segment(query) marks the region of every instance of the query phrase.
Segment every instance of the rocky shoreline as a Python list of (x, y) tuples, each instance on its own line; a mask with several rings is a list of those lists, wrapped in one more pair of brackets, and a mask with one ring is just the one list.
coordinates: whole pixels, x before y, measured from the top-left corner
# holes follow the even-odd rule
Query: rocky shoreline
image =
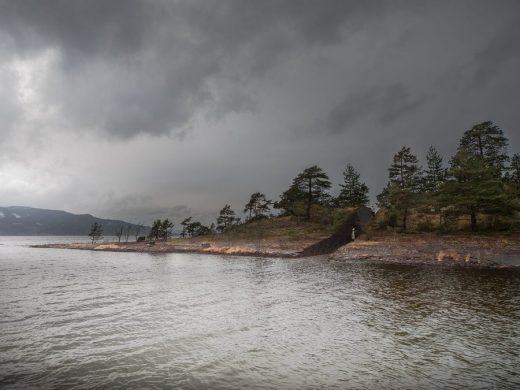
[(520, 235), (516, 234), (508, 235), (480, 235), (460, 234), (448, 235), (426, 234), (379, 234), (371, 236), (365, 236), (341, 248), (329, 256), (329, 260), (336, 261), (356, 260), (361, 261), (366, 260), (402, 264), (432, 264), (499, 268), (506, 267), (520, 267)]
[[(329, 261), (372, 261), (399, 264), (432, 264), (498, 268), (509, 267), (520, 267), (520, 235), (477, 235), (461, 234), (455, 235), (379, 233), (361, 236), (355, 241), (341, 247), (327, 256)], [(291, 241), (280, 239), (259, 240), (254, 242), (242, 240), (229, 240), (174, 239), (166, 242), (158, 241), (153, 244), (144, 242), (122, 243), (93, 243), (55, 244), (38, 245), (34, 247), (83, 250), (161, 254), (162, 253), (193, 253), (238, 256), (290, 258), (302, 257), (302, 251), (316, 241)]]

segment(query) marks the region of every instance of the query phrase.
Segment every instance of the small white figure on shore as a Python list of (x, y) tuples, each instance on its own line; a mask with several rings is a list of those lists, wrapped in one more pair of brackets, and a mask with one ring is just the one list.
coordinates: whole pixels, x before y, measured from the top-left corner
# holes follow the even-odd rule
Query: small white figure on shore
[(355, 228), (352, 228), (351, 238), (353, 242), (354, 241), (356, 237), (356, 232)]

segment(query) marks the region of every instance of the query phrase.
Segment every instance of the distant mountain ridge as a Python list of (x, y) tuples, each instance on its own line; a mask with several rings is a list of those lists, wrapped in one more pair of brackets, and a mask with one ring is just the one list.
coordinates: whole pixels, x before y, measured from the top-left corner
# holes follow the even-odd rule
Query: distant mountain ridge
[[(95, 217), (89, 214), (74, 214), (60, 210), (53, 210), (15, 206), (9, 207), (0, 207), (0, 235), (63, 235), (84, 236), (88, 235), (91, 225), (95, 222), (102, 224), (104, 236), (114, 236), (123, 224), (125, 230), (128, 225), (132, 226), (130, 235), (135, 239), (135, 234), (137, 225), (120, 220), (104, 219)], [(139, 235), (144, 235), (149, 231), (147, 227), (142, 227)]]

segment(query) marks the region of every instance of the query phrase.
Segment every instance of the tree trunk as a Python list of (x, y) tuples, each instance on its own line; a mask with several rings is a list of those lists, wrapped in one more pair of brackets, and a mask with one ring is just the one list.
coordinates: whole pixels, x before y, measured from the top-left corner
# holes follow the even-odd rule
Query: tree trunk
[(475, 232), (476, 230), (477, 232), (477, 220), (475, 211), (471, 211), (470, 215), (471, 225), (471, 231)]
[(407, 221), (408, 211), (408, 207), (405, 207), (403, 215), (403, 219), (402, 223), (403, 231), (406, 231), (407, 227)]
[(481, 134), (478, 134), (478, 146), (480, 154), (480, 157), (483, 158), (484, 156), (482, 141), (482, 137)]
[(309, 179), (308, 186), (309, 194), (308, 199), (308, 203), (306, 213), (307, 222), (308, 221), (310, 220), (311, 209), (312, 199), (312, 188), (311, 179)]

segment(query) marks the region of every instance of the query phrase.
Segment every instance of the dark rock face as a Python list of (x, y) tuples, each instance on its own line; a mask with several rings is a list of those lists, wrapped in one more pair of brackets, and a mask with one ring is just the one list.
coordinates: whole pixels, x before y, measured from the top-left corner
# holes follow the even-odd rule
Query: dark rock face
[(306, 248), (300, 254), (301, 257), (314, 256), (328, 254), (332, 253), (342, 246), (352, 241), (352, 230), (355, 229), (356, 236), (360, 234), (363, 230), (370, 222), (374, 214), (370, 208), (361, 205), (352, 216), (343, 222), (343, 223), (333, 235)]
[[(41, 209), (26, 207), (0, 207), (0, 235), (87, 235), (91, 225), (95, 222), (102, 224), (103, 230), (103, 235), (108, 236), (115, 235), (116, 231), (123, 225), (126, 227), (129, 223), (122, 221), (97, 218), (89, 214), (76, 215), (64, 211)], [(135, 232), (136, 225), (131, 224), (131, 232)]]

